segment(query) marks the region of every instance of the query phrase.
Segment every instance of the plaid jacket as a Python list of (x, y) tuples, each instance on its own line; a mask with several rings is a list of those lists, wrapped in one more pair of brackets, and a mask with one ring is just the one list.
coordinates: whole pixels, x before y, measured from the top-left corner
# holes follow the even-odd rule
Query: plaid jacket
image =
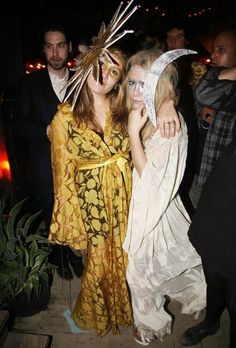
[(222, 68), (211, 68), (202, 78), (196, 88), (194, 94), (196, 102), (196, 106), (199, 129), (201, 133), (202, 123), (202, 115), (205, 107), (211, 108), (214, 114), (208, 128), (202, 155), (199, 173), (197, 182), (197, 186), (201, 189), (209, 175), (216, 160), (218, 159), (226, 145), (227, 145), (231, 142), (233, 129), (236, 119), (236, 81), (224, 80), (218, 80), (218, 76)]

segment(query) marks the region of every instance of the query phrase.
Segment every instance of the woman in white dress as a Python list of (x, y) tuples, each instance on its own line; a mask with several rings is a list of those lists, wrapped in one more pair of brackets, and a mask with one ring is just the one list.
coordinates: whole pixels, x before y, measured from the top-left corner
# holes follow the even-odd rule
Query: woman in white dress
[[(162, 138), (156, 120), (150, 119), (150, 110), (144, 96), (148, 76), (152, 85), (156, 82), (154, 106), (158, 116), (158, 110), (164, 101), (173, 100), (177, 103), (177, 98), (175, 88), (177, 81), (177, 73), (173, 64), (164, 63), (165, 68), (161, 73), (156, 71), (152, 69), (154, 61), (158, 67), (157, 57), (164, 54), (158, 50), (146, 50), (138, 52), (128, 60), (128, 71), (125, 85), (127, 106), (129, 114), (128, 119), (128, 131), (130, 139), (133, 165), (133, 187), (129, 213), (127, 236), (123, 245), (128, 254), (127, 280), (130, 287), (134, 319), (134, 338), (139, 344), (148, 345), (150, 341), (156, 338), (162, 339), (165, 335), (171, 333), (172, 318), (164, 309), (166, 298), (174, 299), (182, 303), (182, 313), (197, 314), (205, 307), (206, 291), (206, 286), (201, 264), (201, 259), (190, 242), (187, 233), (190, 223), (189, 217), (178, 194), (178, 190), (184, 173), (186, 159), (188, 138), (186, 126), (183, 117), (179, 115), (181, 122), (181, 129), (174, 137)], [(159, 73), (159, 82), (155, 76)]]

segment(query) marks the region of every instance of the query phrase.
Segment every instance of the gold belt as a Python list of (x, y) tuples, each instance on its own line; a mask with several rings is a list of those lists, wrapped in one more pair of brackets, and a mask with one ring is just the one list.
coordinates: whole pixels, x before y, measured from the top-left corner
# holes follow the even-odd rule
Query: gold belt
[(127, 152), (123, 153), (118, 153), (107, 159), (106, 159), (102, 162), (90, 163), (82, 165), (79, 165), (79, 171), (85, 170), (92, 169), (108, 165), (112, 163), (117, 162), (117, 164), (120, 170), (123, 172), (125, 168), (124, 166), (127, 162), (128, 160), (124, 157), (129, 153)]

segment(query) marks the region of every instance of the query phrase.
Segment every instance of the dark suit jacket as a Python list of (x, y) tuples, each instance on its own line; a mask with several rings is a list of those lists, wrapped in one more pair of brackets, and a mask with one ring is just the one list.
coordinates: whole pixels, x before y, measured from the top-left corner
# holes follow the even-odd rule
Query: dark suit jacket
[[(48, 69), (42, 69), (25, 76), (19, 81), (17, 96), (15, 117), (13, 122), (14, 126), (15, 134), (19, 137), (27, 141), (28, 149), (28, 162), (30, 167), (29, 171), (30, 181), (34, 192), (53, 192), (53, 184), (51, 164), (50, 153), (50, 143), (47, 137), (46, 130), (57, 110), (57, 105), (61, 103), (54, 91), (51, 82), (48, 72)], [(73, 74), (70, 71), (70, 76)]]

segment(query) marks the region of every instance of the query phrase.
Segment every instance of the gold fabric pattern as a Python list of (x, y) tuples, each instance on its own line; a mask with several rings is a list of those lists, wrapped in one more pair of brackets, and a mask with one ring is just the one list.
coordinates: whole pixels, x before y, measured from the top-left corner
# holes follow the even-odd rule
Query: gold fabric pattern
[(84, 328), (91, 328), (96, 329), (98, 334), (104, 336), (111, 328), (114, 334), (119, 332), (119, 325), (127, 327), (132, 323), (132, 314), (128, 289), (125, 276), (127, 264), (127, 256), (122, 247), (127, 227), (127, 219), (131, 190), (131, 176), (129, 143), (128, 134), (124, 134), (119, 125), (111, 125), (110, 112), (107, 112), (105, 129), (102, 139), (97, 133), (90, 129), (78, 126), (73, 118), (70, 103), (63, 103), (59, 108), (50, 126), (51, 153), (54, 176), (54, 184), (55, 200), (49, 236), (51, 242), (70, 246), (78, 250), (87, 249), (87, 258), (79, 296), (73, 312), (73, 317), (77, 325)]

